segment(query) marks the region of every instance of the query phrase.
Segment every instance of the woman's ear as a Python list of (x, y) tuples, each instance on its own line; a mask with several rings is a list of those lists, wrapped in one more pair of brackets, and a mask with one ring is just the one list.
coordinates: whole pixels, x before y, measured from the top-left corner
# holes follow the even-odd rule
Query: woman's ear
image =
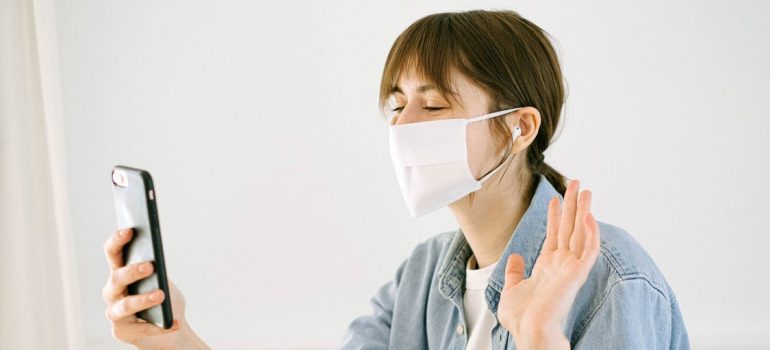
[(517, 124), (521, 130), (520, 136), (515, 140), (514, 147), (514, 152), (517, 152), (529, 146), (535, 139), (537, 135), (541, 121), (541, 117), (539, 112), (536, 108), (527, 106), (529, 107), (523, 107), (515, 112), (509, 119), (509, 126), (510, 130), (513, 130)]

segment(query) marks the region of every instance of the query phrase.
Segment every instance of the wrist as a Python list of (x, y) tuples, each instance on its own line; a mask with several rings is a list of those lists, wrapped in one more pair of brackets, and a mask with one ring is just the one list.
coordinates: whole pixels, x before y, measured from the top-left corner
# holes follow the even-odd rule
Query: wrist
[(532, 329), (521, 330), (514, 335), (516, 347), (517, 349), (528, 350), (555, 350), (570, 349), (571, 346), (569, 341), (562, 331), (557, 328), (536, 328)]
[(184, 320), (182, 320), (180, 326), (180, 335), (178, 347), (180, 349), (210, 350), (211, 350), (208, 345), (204, 343), (202, 339), (198, 337), (196, 333), (192, 330), (188, 323)]

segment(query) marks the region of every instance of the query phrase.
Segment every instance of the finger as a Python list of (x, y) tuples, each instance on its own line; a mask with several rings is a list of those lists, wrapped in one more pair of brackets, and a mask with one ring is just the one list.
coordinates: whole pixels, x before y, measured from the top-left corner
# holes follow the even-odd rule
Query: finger
[(515, 286), (523, 279), (525, 270), (525, 264), (524, 260), (522, 256), (514, 253), (509, 256), (507, 262), (506, 267), (506, 271), (504, 281), (504, 286)]
[(547, 231), (545, 241), (541, 250), (546, 251), (552, 251), (557, 249), (558, 245), (557, 238), (558, 240), (559, 216), (560, 218), (561, 207), (560, 202), (557, 196), (553, 196), (549, 203), (547, 219)]
[(124, 266), (122, 249), (125, 244), (130, 241), (133, 234), (133, 229), (129, 228), (119, 230), (108, 238), (104, 245), (104, 253), (112, 270)]
[(107, 309), (106, 314), (107, 318), (113, 321), (118, 321), (125, 317), (133, 315), (138, 312), (146, 309), (161, 303), (164, 298), (164, 294), (162, 290), (158, 289), (153, 291), (141, 294), (127, 296), (110, 305)]
[(136, 342), (137, 340), (151, 336), (160, 335), (175, 332), (181, 329), (180, 321), (175, 319), (171, 328), (165, 329), (149, 322), (137, 322), (113, 327), (113, 335), (115, 338), (124, 342), (131, 343)]
[(568, 184), (563, 205), (559, 226), (558, 244), (558, 248), (569, 249), (569, 243), (571, 235), (573, 231), (576, 207), (577, 192), (579, 187), (579, 180), (571, 180)]
[(111, 303), (121, 298), (125, 293), (127, 286), (141, 279), (148, 277), (153, 273), (154, 269), (153, 263), (149, 261), (133, 264), (113, 270), (103, 290), (103, 297), (106, 302)]
[(600, 240), (600, 230), (593, 214), (589, 212), (584, 219), (584, 223), (589, 233), (587, 236), (585, 248), (579, 258), (588, 264), (593, 265), (599, 253), (601, 241)]
[(589, 190), (583, 190), (579, 197), (578, 206), (575, 218), (574, 230), (570, 242), (570, 251), (575, 257), (579, 258), (582, 252), (586, 238), (586, 226), (584, 222), (585, 217), (590, 210), (592, 194)]

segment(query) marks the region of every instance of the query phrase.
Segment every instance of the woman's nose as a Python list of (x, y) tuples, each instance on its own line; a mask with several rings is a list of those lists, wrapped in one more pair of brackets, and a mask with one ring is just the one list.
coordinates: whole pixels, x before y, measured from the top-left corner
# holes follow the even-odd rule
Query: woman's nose
[(392, 125), (406, 124), (411, 123), (418, 122), (425, 119), (426, 111), (416, 105), (406, 105), (399, 113), (395, 114), (391, 121)]

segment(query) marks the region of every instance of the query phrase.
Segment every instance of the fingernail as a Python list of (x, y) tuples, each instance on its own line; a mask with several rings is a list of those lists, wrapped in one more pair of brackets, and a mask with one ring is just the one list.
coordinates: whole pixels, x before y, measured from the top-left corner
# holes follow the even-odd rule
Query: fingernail
[(159, 300), (160, 298), (163, 294), (162, 290), (158, 290), (150, 295), (150, 300), (155, 301)]
[(122, 231), (121, 229), (118, 233), (119, 236), (121, 237), (125, 236), (126, 232), (126, 231), (124, 228)]
[(139, 267), (139, 272), (144, 273), (148, 271), (150, 267), (150, 264), (148, 263), (142, 263)]

